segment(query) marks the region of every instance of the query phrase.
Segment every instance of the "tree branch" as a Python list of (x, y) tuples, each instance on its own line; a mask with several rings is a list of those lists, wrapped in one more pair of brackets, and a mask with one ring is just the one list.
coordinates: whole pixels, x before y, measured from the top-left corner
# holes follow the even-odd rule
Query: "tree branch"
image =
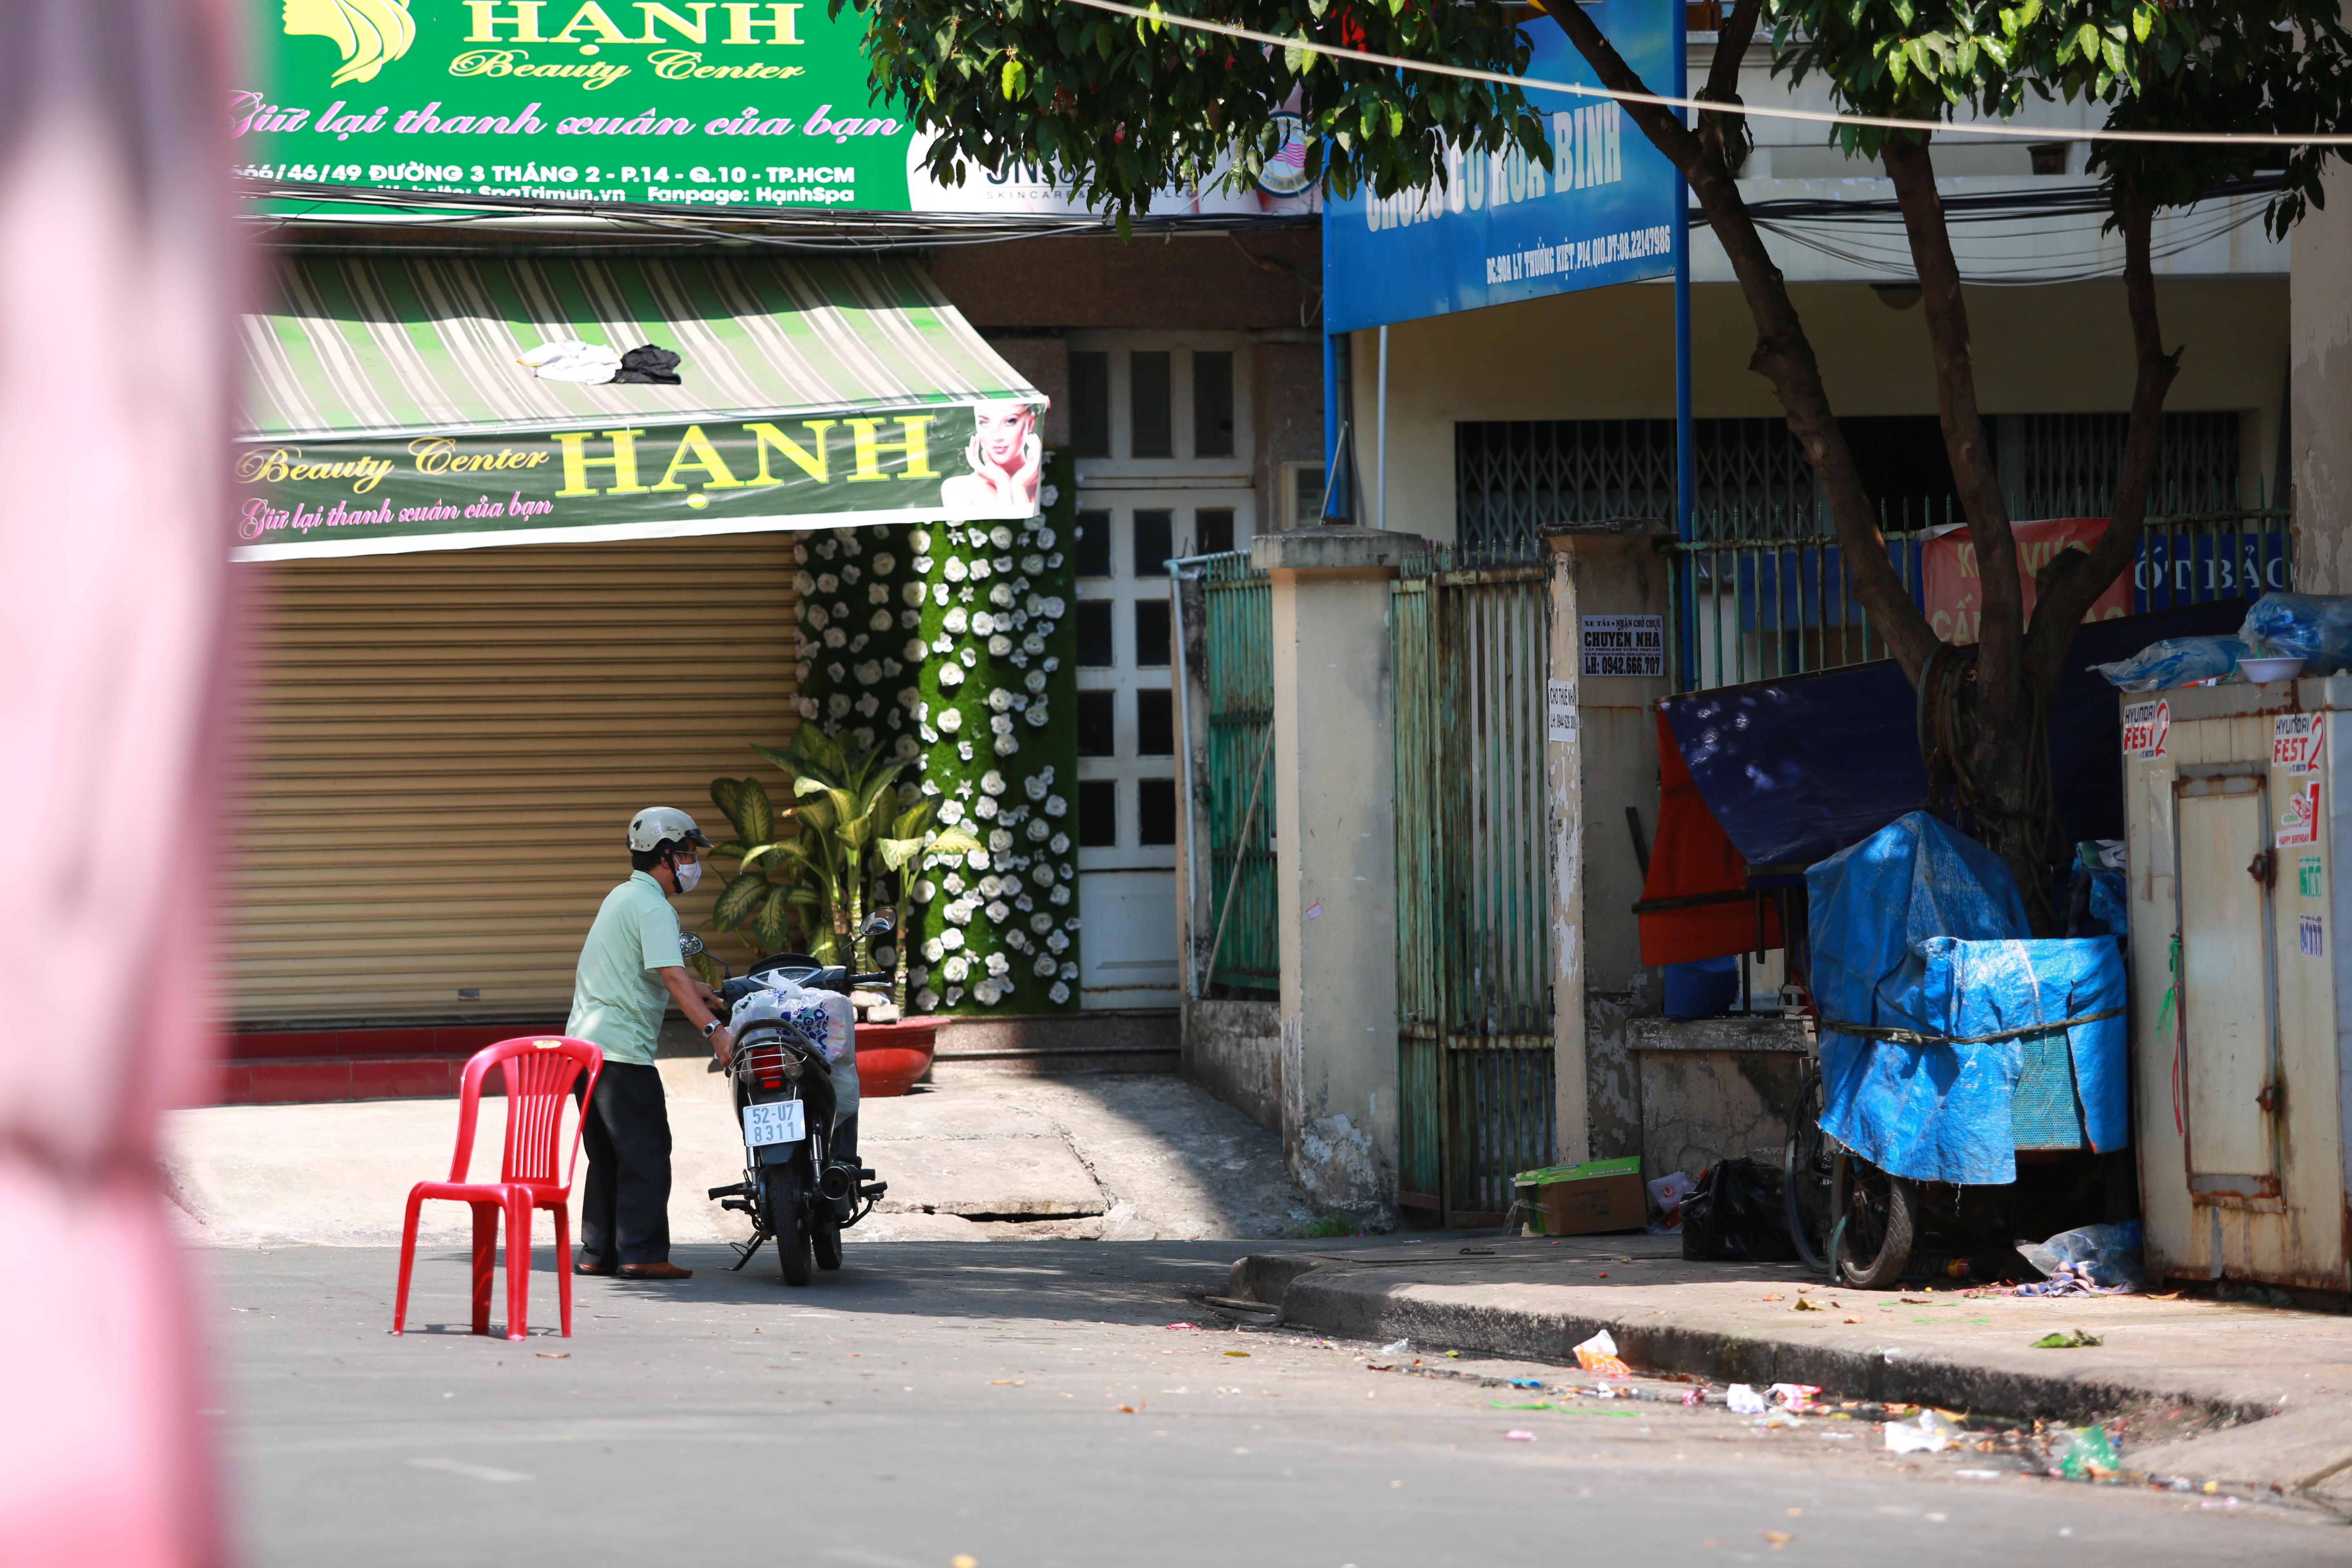
[(2151, 246), (2153, 207), (2142, 200), (2119, 201), (2116, 214), (2126, 249), (2123, 277), (2137, 365), (2136, 381), (2126, 443), (2106, 531), (2089, 552), (2067, 552), (2054, 556), (2037, 576), (2037, 604), (2025, 642), (2026, 670), (2040, 690), (2053, 689), (2081, 620), (2099, 596), (2136, 558), (2144, 529), (2147, 500), (2161, 445), (2163, 403), (2179, 371), (2179, 351), (2168, 354), (2163, 349), (2154, 289)]
[[(1827, 498), (1855, 599), (1870, 616), (1903, 669), (1914, 682), (1938, 641), (1890, 562), (1871, 502), (1828, 398), (1816, 358), (1778, 268), (1773, 264), (1722, 154), (1719, 135), (1712, 148), (1684, 126), (1675, 111), (1653, 104), (1627, 103), (1622, 107), (1649, 141), (1685, 175), (1728, 256), (1757, 328), (1758, 341), (1749, 366), (1770, 382), (1786, 412), (1787, 421)], [(1622, 92), (1650, 92), (1579, 5), (1564, 5), (1549, 14), (1607, 88)], [(1759, 0), (1741, 0), (1725, 34), (1752, 35)], [(1726, 67), (1720, 47), (1709, 85), (1738, 66)]]
[(1956, 260), (1927, 141), (1906, 135), (1886, 138), (1881, 158), (1895, 186), (1919, 283), (1932, 351), (1940, 425), (1953, 479), (1977, 553), (1981, 609), (1979, 626), (1978, 680), (1992, 691), (2011, 692), (2021, 674), (2021, 658), (2025, 621), (2015, 542), (1977, 401), (1970, 332)]

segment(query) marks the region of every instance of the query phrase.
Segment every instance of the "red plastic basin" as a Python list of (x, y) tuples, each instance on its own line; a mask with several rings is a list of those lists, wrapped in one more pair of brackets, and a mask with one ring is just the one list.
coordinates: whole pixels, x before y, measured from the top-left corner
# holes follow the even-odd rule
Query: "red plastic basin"
[(929, 1068), (933, 1057), (938, 1023), (931, 1019), (912, 1019), (892, 1024), (861, 1024), (856, 1027), (856, 1042), (860, 1097), (903, 1097)]

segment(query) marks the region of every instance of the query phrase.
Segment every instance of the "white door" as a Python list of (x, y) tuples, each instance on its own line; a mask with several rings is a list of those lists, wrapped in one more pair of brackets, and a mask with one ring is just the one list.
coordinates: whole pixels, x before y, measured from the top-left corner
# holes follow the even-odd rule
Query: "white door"
[(1079, 538), (1076, 541), (1078, 710), (1078, 825), (1083, 1005), (1091, 1008), (1174, 1008), (1181, 998), (1175, 909), (1178, 717), (1171, 675), (1176, 637), (1169, 559), (1246, 547), (1255, 531), (1247, 401), (1247, 342), (1234, 333), (1087, 333), (1070, 337), (1073, 430), (1078, 460)]

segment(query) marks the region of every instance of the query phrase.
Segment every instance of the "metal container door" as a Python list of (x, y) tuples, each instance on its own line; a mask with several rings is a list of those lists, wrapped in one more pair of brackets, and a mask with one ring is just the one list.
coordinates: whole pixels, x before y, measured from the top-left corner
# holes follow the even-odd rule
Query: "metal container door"
[(2269, 832), (2267, 779), (2257, 764), (2181, 768), (2175, 815), (2181, 952), (2181, 1043), (2174, 1079), (2186, 1125), (2189, 1186), (2199, 1197), (2273, 1198), (2279, 1191), (2271, 1115), (2275, 1047), (2270, 908), (2274, 857)]

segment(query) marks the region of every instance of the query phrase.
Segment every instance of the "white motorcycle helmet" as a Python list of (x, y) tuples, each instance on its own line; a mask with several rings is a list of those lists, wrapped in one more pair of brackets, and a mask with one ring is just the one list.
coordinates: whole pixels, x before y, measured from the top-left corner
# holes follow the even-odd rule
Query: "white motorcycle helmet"
[(665, 806), (656, 806), (640, 811), (631, 821), (628, 831), (628, 847), (635, 852), (650, 852), (666, 840), (684, 841), (700, 848), (709, 848), (711, 841), (699, 830), (695, 819), (683, 811)]

